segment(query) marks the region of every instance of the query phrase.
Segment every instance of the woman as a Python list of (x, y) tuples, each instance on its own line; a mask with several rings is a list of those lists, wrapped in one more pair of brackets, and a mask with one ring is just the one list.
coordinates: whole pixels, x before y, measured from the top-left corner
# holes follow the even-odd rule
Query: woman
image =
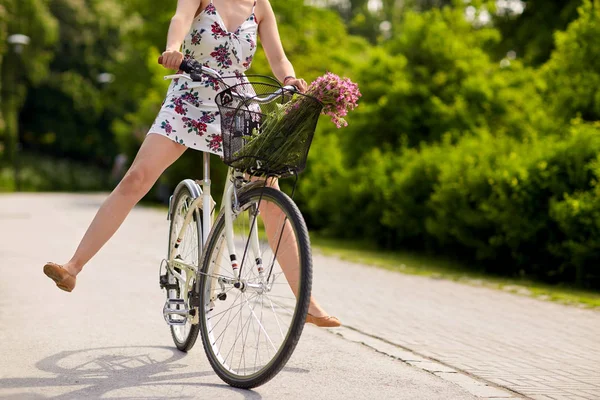
[[(160, 111), (129, 170), (115, 189), (104, 201), (70, 261), (62, 265), (49, 262), (44, 267), (44, 273), (53, 280), (60, 289), (70, 292), (75, 287), (76, 277), (85, 265), (114, 234), (133, 207), (150, 189), (164, 170), (180, 157), (187, 147), (223, 156), (218, 109), (214, 101), (215, 94), (221, 89), (218, 81), (206, 77), (198, 86), (173, 80)], [(234, 80), (244, 81), (244, 72), (249, 68), (256, 48), (258, 34), (274, 75), (286, 85), (294, 85), (304, 92), (307, 88), (306, 81), (295, 77), (293, 67), (287, 58), (281, 44), (274, 13), (268, 0), (178, 0), (177, 9), (169, 27), (166, 50), (162, 55), (162, 63), (166, 68), (178, 69), (184, 57), (191, 57), (225, 75), (235, 75)], [(325, 327), (340, 326), (339, 319), (327, 315), (312, 297), (306, 322)], [(268, 211), (262, 214), (265, 223), (278, 220), (278, 215)], [(282, 268), (293, 268), (294, 261), (279, 259)], [(270, 185), (279, 189), (275, 179)]]

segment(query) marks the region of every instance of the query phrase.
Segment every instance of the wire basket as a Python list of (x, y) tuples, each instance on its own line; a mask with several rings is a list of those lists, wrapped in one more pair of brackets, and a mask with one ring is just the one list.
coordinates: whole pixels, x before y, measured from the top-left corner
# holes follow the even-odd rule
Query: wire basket
[(256, 82), (249, 82), (235, 85), (217, 94), (215, 100), (220, 112), (224, 156), (223, 161), (229, 166), (253, 175), (263, 175), (283, 177), (299, 173), (305, 168), (307, 156), (323, 105), (313, 97), (287, 91), (276, 85)]

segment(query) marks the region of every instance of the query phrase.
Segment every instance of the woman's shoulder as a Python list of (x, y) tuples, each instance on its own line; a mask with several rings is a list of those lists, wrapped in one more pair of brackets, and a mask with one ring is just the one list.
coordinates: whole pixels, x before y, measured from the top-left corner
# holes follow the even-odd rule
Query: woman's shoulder
[(203, 12), (206, 7), (210, 4), (211, 0), (200, 0), (198, 8), (195, 14), (195, 17), (197, 17)]
[(272, 15), (273, 13), (272, 7), (269, 0), (255, 0), (255, 16), (258, 24), (267, 16)]

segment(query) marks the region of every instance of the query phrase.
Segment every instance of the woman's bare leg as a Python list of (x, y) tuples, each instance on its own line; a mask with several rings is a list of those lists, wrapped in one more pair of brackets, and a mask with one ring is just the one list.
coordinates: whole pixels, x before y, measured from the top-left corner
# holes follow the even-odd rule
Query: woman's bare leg
[[(279, 245), (277, 253), (277, 259), (291, 288), (295, 295), (297, 295), (299, 282), (299, 255), (295, 236), (289, 220), (284, 222), (285, 216), (281, 209), (270, 202), (262, 201), (259, 210), (264, 224), (270, 247), (275, 250)], [(316, 317), (323, 317), (328, 315), (311, 295), (308, 313)], [(277, 180), (270, 180), (267, 185), (280, 191)]]
[(115, 233), (131, 210), (151, 188), (164, 170), (182, 155), (186, 147), (158, 134), (149, 134), (145, 139), (139, 150), (133, 163), (119, 184), (106, 199), (98, 211), (70, 261), (62, 266), (72, 275), (76, 276), (87, 263)]

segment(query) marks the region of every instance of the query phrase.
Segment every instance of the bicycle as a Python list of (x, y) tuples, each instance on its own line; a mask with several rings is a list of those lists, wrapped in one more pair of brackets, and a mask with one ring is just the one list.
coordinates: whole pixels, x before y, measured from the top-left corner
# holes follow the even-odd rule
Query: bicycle
[[(189, 74), (169, 75), (165, 79), (182, 78), (197, 82), (210, 78), (219, 80), (225, 86), (215, 99), (219, 108), (224, 146), (224, 162), (230, 166), (220, 211), (213, 222), (215, 203), (211, 196), (210, 161), (208, 153), (203, 154), (204, 176), (202, 182), (186, 179), (179, 183), (169, 201), (168, 217), (170, 221), (168, 253), (159, 270), (160, 287), (168, 291), (163, 313), (177, 348), (185, 352), (193, 347), (199, 334), (207, 357), (216, 374), (231, 386), (249, 389), (263, 384), (273, 378), (284, 366), (294, 350), (303, 330), (310, 300), (312, 272), (312, 255), (307, 227), (298, 208), (288, 195), (267, 185), (267, 179), (297, 175), (304, 167), (307, 158), (273, 171), (265, 160), (253, 160), (253, 168), (240, 168), (239, 151), (252, 135), (259, 132), (272, 104), (283, 104), (298, 93), (296, 87), (262, 83), (242, 83), (228, 86), (218, 72), (191, 60), (184, 60), (179, 70)], [(277, 223), (262, 217), (263, 213), (278, 216)], [(317, 114), (308, 142), (309, 147), (316, 124)], [(254, 180), (249, 177), (261, 175), (263, 180)], [(288, 267), (282, 267), (279, 261), (285, 259)]]

